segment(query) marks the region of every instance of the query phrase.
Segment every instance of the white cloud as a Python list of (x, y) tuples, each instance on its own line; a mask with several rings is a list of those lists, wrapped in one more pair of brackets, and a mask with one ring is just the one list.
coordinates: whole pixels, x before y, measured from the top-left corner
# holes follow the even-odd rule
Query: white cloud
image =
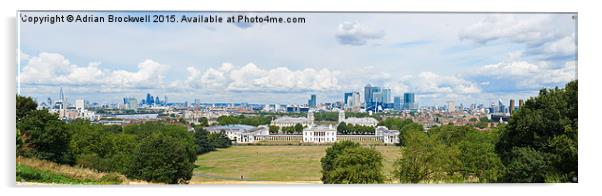
[(110, 74), (107, 82), (113, 85), (121, 87), (132, 88), (157, 88), (163, 85), (163, 81), (165, 72), (169, 67), (168, 65), (164, 65), (149, 59), (148, 59), (138, 65), (138, 71), (132, 72), (121, 70), (114, 71)]
[(90, 63), (86, 66), (80, 66), (73, 64), (61, 54), (43, 52), (36, 56), (31, 57), (27, 63), (23, 68), (21, 72), (20, 82), (24, 84), (53, 85), (97, 85), (106, 88), (114, 88), (118, 90), (117, 88), (159, 88), (163, 83), (164, 73), (169, 66), (160, 64), (150, 59), (146, 60), (138, 65), (138, 70), (133, 72), (122, 70), (104, 70), (99, 68), (100, 62), (94, 62)]
[(394, 94), (401, 94), (405, 92), (413, 92), (418, 94), (429, 95), (446, 94), (452, 96), (456, 96), (464, 94), (471, 94), (480, 93), (481, 91), (478, 85), (471, 81), (469, 81), (457, 76), (449, 76), (441, 75), (431, 72), (422, 72), (417, 75), (408, 75), (400, 77), (396, 80), (393, 79), (385, 84), (386, 87), (391, 88)]
[(356, 22), (345, 22), (340, 24), (338, 28), (338, 33), (335, 35), (340, 44), (347, 45), (359, 46), (364, 45), (369, 41), (367, 40), (379, 39), (383, 38), (385, 34), (383, 31), (374, 31), (366, 29)]
[(568, 55), (572, 55), (576, 53), (577, 45), (576, 47), (575, 36), (573, 33), (572, 35), (566, 36), (552, 42), (545, 43), (542, 47), (542, 52), (548, 54), (556, 54), (565, 56)]
[(527, 17), (518, 17), (512, 14), (497, 14), (486, 17), (481, 21), (470, 26), (460, 31), (459, 36), (461, 40), (470, 40), (484, 44), (491, 41), (502, 40), (523, 43), (529, 43), (538, 42), (555, 36), (555, 32), (550, 29), (547, 25), (552, 21), (549, 15), (534, 15)]
[(215, 90), (220, 89), (224, 89), (230, 91), (250, 91), (271, 92), (288, 91), (292, 92), (305, 91), (317, 91), (339, 89), (337, 77), (338, 72), (327, 69), (322, 69), (318, 70), (310, 68), (299, 70), (291, 70), (285, 67), (279, 67), (272, 69), (263, 69), (252, 63), (247, 64), (241, 67), (236, 67), (228, 63), (223, 63), (220, 68), (208, 68), (199, 78), (200, 72), (195, 68), (190, 67), (187, 82), (192, 86)]
[(525, 45), (524, 54), (531, 55), (541, 60), (556, 59), (560, 58), (563, 62), (565, 57), (576, 54), (576, 48), (575, 35), (574, 30), (560, 29), (556, 27), (570, 24), (564, 24), (570, 15), (525, 15), (503, 14), (498, 14), (486, 17), (479, 22), (467, 27), (460, 31), (458, 35), (460, 40), (469, 40), (481, 44), (487, 44), (490, 42), (507, 42), (517, 44)]
[[(576, 67), (574, 61), (566, 62), (562, 67), (554, 67), (544, 62), (535, 63), (531, 63), (524, 61), (514, 61), (512, 62), (504, 62), (493, 64), (483, 66), (470, 76), (484, 83), (495, 85), (512, 85), (513, 90), (540, 88), (556, 84), (569, 82), (570, 81), (576, 79)], [(504, 84), (500, 83), (499, 81), (506, 83)]]

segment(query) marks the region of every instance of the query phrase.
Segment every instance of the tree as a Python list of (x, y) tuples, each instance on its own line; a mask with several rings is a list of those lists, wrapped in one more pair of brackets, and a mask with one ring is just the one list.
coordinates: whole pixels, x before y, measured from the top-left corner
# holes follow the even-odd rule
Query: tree
[(294, 129), (295, 133), (301, 133), (303, 131), (303, 127), (300, 123), (296, 123), (298, 124), (295, 124)]
[(362, 147), (357, 143), (349, 141), (344, 141), (340, 142), (337, 142), (332, 146), (326, 149), (326, 155), (321, 159), (322, 169), (322, 181), (326, 184), (355, 184), (359, 183), (363, 184), (374, 183), (381, 183), (384, 181), (384, 177), (382, 173), (382, 156), (379, 152), (372, 148), (368, 148)]
[(423, 126), (417, 123), (411, 123), (406, 125), (400, 130), (399, 143), (400, 146), (405, 146), (406, 144), (406, 140), (409, 138), (406, 138), (408, 133), (415, 132), (424, 133), (424, 129)]
[(209, 126), (208, 119), (205, 117), (201, 117), (199, 120), (200, 126), (204, 127)]
[(347, 128), (348, 129), (346, 124), (345, 122), (341, 122), (337, 127), (337, 130), (338, 134), (344, 134), (344, 135), (348, 134)]
[(278, 134), (280, 130), (280, 127), (274, 125), (270, 125), (269, 128), (269, 133), (272, 134)]
[(209, 133), (208, 138), (208, 142), (211, 147), (216, 148), (224, 148), (228, 147), (232, 145), (232, 141), (230, 139), (225, 133), (221, 132), (219, 133)]
[(388, 118), (384, 120), (380, 122), (379, 121), (379, 126), (386, 126), (388, 129), (393, 130), (401, 130), (403, 127), (412, 123), (412, 120), (408, 119), (403, 120), (400, 118)]
[(395, 171), (394, 176), (398, 178), (401, 182), (408, 183), (431, 182), (437, 182), (449, 179), (459, 167), (460, 161), (457, 159), (459, 152), (457, 148), (448, 147), (445, 145), (430, 137), (423, 132), (411, 131), (406, 133), (405, 137), (406, 143), (405, 142), (406, 147), (402, 148), (401, 151), (403, 156), (395, 162)]
[(529, 147), (514, 147), (510, 153), (513, 157), (507, 165), (507, 173), (505, 177), (505, 182), (537, 182), (541, 183), (545, 181), (547, 174), (546, 170), (549, 169), (548, 163), (545, 159), (543, 154)]
[(128, 176), (154, 182), (160, 182), (173, 184), (185, 182), (191, 179), (196, 157), (196, 148), (192, 136), (183, 138), (173, 137), (163, 132), (154, 132), (143, 139), (134, 152), (133, 157), (132, 165), (127, 172)]
[(194, 127), (194, 135), (196, 146), (196, 152), (197, 154), (201, 154), (215, 150), (215, 147), (211, 145), (211, 144), (208, 137), (209, 133), (208, 131), (201, 127)]
[(334, 160), (334, 169), (329, 175), (330, 183), (343, 184), (360, 184), (383, 183), (384, 179), (382, 172), (383, 168), (382, 159), (383, 159), (381, 154), (373, 148), (359, 147), (353, 148), (345, 148)]
[(16, 95), (16, 122), (18, 122), (26, 116), (32, 112), (36, 110), (37, 106), (37, 102), (36, 104), (31, 97), (26, 97), (18, 95)]
[(478, 178), (479, 182), (495, 182), (503, 176), (504, 167), (499, 157), (495, 152), (495, 148), (494, 144), (490, 143), (482, 142), (464, 141), (459, 144), (460, 156), (460, 160), (462, 164), (461, 168), (461, 172), (464, 179), (471, 176), (474, 176)]
[[(537, 182), (548, 179), (552, 181), (565, 182), (577, 182), (577, 146), (578, 120), (577, 116), (578, 112), (577, 93), (578, 90), (577, 81), (572, 81), (567, 84), (564, 89), (555, 88), (553, 89), (542, 89), (537, 97), (531, 98), (525, 102), (524, 106), (514, 113), (506, 126), (501, 128), (499, 141), (496, 145), (496, 150), (499, 154), (503, 162), (508, 168), (507, 176), (503, 180), (514, 182), (516, 181), (533, 180)], [(522, 154), (537, 154), (542, 157), (542, 165), (547, 165), (546, 171), (534, 171), (537, 167), (525, 167), (530, 165), (531, 162), (540, 160), (522, 158), (520, 160), (516, 155), (517, 153)], [(545, 172), (544, 177), (540, 176), (525, 177), (517, 174), (538, 174), (541, 172)], [(516, 150), (515, 147), (530, 148), (533, 150)], [(530, 161), (523, 163), (518, 163), (521, 161)], [(521, 169), (525, 171), (516, 171), (516, 169)], [(514, 176), (519, 179), (513, 179)]]
[(57, 114), (51, 114), (46, 110), (35, 110), (32, 111), (17, 123), (17, 127), (21, 132), (23, 143), (21, 154), (25, 156), (38, 158), (64, 164), (73, 164), (74, 160), (69, 148), (69, 143), (72, 135), (66, 130), (65, 123), (59, 120)]
[(327, 183), (333, 183), (334, 180), (330, 176), (335, 167), (334, 166), (334, 162), (336, 158), (344, 149), (348, 148), (352, 148), (359, 147), (359, 144), (354, 142), (348, 141), (339, 141), (341, 142), (337, 142), (330, 147), (329, 146), (326, 150), (326, 155), (321, 159), (322, 175), (322, 179), (321, 177), (322, 182)]

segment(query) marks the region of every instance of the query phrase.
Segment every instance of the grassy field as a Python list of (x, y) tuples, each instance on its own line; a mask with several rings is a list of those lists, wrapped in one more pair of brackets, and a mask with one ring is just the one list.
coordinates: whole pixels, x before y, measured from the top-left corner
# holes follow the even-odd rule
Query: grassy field
[[(306, 182), (320, 183), (321, 171), (320, 160), (325, 154), (325, 149), (329, 146), (233, 146), (233, 147), (222, 149), (199, 156), (196, 163), (197, 167), (194, 171), (194, 175), (190, 183), (224, 183), (240, 181), (242, 175), (246, 181), (292, 182)], [(376, 146), (375, 148), (384, 156), (384, 174), (389, 177), (393, 169), (393, 163), (400, 155), (399, 147), (391, 146)]]

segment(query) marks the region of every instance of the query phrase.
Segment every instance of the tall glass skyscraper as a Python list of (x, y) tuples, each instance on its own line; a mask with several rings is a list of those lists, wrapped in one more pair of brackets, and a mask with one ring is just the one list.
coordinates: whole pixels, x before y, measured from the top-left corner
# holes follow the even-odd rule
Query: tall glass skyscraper
[(404, 93), (404, 97), (403, 101), (404, 105), (403, 107), (408, 110), (411, 109), (416, 109), (415, 102), (415, 94), (410, 92), (406, 93)]
[(309, 100), (308, 99), (308, 104), (310, 108), (315, 108), (317, 105), (317, 99), (315, 94), (312, 94)]
[(377, 104), (380, 103), (382, 104), (382, 99), (381, 88), (379, 87), (374, 86), (374, 87), (369, 84), (365, 87), (364, 91), (365, 103), (365, 107), (366, 111), (376, 111), (377, 107)]
[(346, 92), (348, 93), (344, 93), (344, 104), (345, 106), (349, 106), (349, 99), (352, 97), (353, 93), (351, 92)]
[(402, 108), (402, 98), (399, 96), (395, 96), (394, 99), (394, 109), (397, 110), (401, 110)]

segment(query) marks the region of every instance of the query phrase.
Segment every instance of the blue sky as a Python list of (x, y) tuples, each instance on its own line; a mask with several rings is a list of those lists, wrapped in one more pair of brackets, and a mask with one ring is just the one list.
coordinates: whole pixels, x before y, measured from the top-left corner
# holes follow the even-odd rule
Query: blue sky
[[(492, 100), (513, 98), (518, 99), (535, 95), (540, 88), (560, 86), (576, 78), (576, 23), (571, 14), (499, 14), (409, 13), (242, 13), (251, 16), (305, 17), (307, 23), (301, 24), (109, 24), (42, 24), (20, 23), (20, 73), (21, 93), (41, 100), (58, 97), (59, 86), (63, 88), (67, 97), (82, 98), (101, 103), (119, 102), (123, 96), (144, 97), (147, 92), (161, 97), (166, 96), (172, 101), (234, 102), (295, 104), (306, 103), (310, 94), (317, 94), (319, 102), (343, 100), (343, 92), (360, 91), (366, 83), (391, 88), (393, 95), (400, 95), (404, 92), (415, 92), (420, 104), (443, 104), (451, 99), (459, 103), (487, 103)], [(142, 13), (123, 13), (93, 12), (94, 16), (138, 14)], [(178, 13), (177, 15), (208, 15), (209, 13)], [(226, 17), (240, 13), (211, 13)], [(49, 13), (26, 13), (32, 15), (43, 16)]]

